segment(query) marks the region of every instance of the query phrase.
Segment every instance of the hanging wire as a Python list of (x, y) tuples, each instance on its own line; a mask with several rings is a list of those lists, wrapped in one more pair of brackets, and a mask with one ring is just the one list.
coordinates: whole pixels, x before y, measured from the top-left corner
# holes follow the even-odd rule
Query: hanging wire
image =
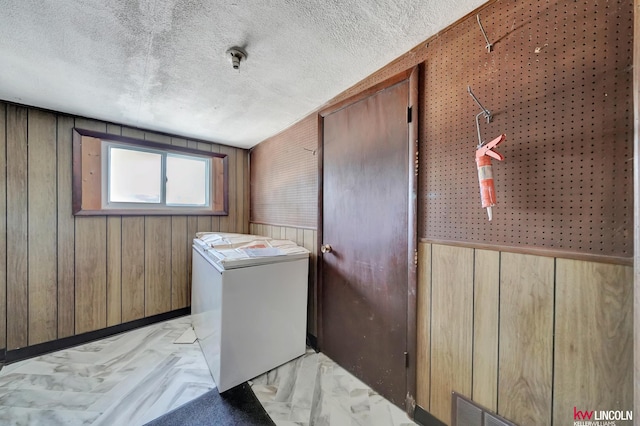
[(487, 48), (488, 52), (491, 52), (492, 50), (492, 46), (494, 46), (490, 42), (486, 33), (481, 23), (479, 13), (477, 16), (477, 21), (480, 27), (482, 33), (485, 39), (486, 43), (487, 43), (485, 47)]
[(474, 94), (472, 91), (470, 86), (468, 86), (468, 92), (480, 108), (481, 112), (476, 115), (475, 118), (478, 137), (478, 148), (484, 145), (484, 141), (482, 139), (480, 129), (479, 118), (482, 114), (486, 119), (489, 124), (492, 119), (492, 115), (490, 111), (485, 108)]

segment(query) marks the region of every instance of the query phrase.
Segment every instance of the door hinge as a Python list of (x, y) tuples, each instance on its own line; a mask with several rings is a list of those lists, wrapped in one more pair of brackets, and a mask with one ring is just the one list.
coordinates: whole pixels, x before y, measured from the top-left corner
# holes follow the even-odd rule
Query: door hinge
[(405, 368), (408, 368), (409, 366), (409, 359), (408, 352), (405, 351), (404, 353), (405, 363)]
[(413, 107), (409, 106), (407, 112), (407, 122), (410, 123), (412, 122), (412, 108)]
[(416, 249), (414, 249), (414, 266), (418, 267), (418, 250)]

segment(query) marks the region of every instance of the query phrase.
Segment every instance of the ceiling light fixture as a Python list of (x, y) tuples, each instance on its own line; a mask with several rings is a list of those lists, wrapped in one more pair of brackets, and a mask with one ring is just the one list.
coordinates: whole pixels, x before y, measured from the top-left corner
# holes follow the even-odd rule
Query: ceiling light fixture
[(241, 61), (247, 59), (247, 54), (245, 50), (239, 47), (236, 46), (229, 48), (226, 52), (231, 62), (234, 69), (239, 69)]

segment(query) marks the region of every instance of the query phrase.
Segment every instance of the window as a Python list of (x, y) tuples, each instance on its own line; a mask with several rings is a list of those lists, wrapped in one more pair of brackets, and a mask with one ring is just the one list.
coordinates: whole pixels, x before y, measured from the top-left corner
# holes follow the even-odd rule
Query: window
[(74, 129), (73, 168), (73, 189), (74, 215), (133, 214), (201, 214), (222, 215), (227, 214), (226, 183), (226, 155), (160, 144), (78, 129)]
[(128, 146), (112, 142), (104, 142), (102, 146), (103, 171), (102, 182), (107, 185), (103, 190), (102, 208), (135, 208), (150, 205), (155, 206), (210, 207), (211, 158), (207, 157), (169, 152), (165, 151)]

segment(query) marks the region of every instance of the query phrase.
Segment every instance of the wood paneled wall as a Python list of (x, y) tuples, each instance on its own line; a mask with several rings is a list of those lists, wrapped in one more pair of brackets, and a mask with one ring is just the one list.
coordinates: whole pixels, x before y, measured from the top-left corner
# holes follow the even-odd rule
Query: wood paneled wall
[(450, 422), (451, 392), (456, 391), (518, 424), (569, 424), (573, 422), (573, 406), (582, 409), (632, 410), (633, 399), (633, 269), (629, 266), (421, 243), (419, 247), (418, 320), (418, 404), (446, 423)]
[(305, 248), (311, 252), (309, 262), (308, 302), (307, 313), (307, 330), (312, 336), (317, 336), (317, 323), (316, 319), (317, 307), (316, 277), (317, 263), (317, 231), (313, 229), (308, 229), (268, 225), (250, 223), (250, 234), (261, 235), (278, 239), (288, 239)]
[[(450, 391), (457, 390), (481, 404), (521, 424), (571, 424), (574, 407), (630, 410), (633, 395), (632, 326), (631, 209), (631, 113), (634, 93), (628, 90), (631, 73), (631, 23), (639, 1), (587, 2), (523, 2), (508, 0), (487, 2), (480, 11), (485, 28), (496, 36), (494, 51), (488, 54), (474, 12), (359, 82), (318, 109), (334, 105), (421, 63), (419, 197), (420, 237), (432, 239), (419, 245), (418, 286), (418, 403), (444, 421), (450, 421)], [(476, 106), (466, 90), (469, 83), (485, 105), (496, 114), (493, 122), (482, 127), (484, 132), (509, 135), (503, 152), (508, 158), (496, 166), (502, 214), (490, 224), (477, 204), (477, 187), (473, 157)], [(300, 152), (320, 146), (317, 130), (305, 124), (316, 121), (317, 111), (264, 144), (277, 144), (279, 152)], [(604, 189), (587, 192), (570, 180), (556, 190), (553, 202), (546, 196), (549, 185), (538, 185), (539, 179), (521, 177), (539, 171), (542, 180), (558, 181), (576, 171), (589, 187), (595, 183), (587, 174), (599, 175)], [(285, 199), (287, 212), (318, 210), (317, 200), (292, 196)], [(590, 117), (595, 109), (606, 113), (580, 125), (548, 113), (567, 107), (581, 117)], [(296, 164), (281, 163), (277, 175), (288, 177), (284, 193), (294, 194)], [(273, 150), (259, 144), (252, 152), (252, 162), (268, 165)], [(259, 222), (300, 227), (296, 218), (285, 221), (263, 209)], [(617, 161), (598, 142), (615, 127)], [(431, 161), (451, 166), (438, 169), (445, 174), (464, 173), (465, 177), (448, 179), (427, 164)], [(459, 66), (459, 52), (450, 46), (466, 39), (464, 62), (471, 66)], [(256, 186), (255, 200), (268, 199), (270, 188)], [(446, 101), (438, 104), (427, 93), (435, 86)], [(511, 220), (511, 235), (506, 235), (499, 218)], [(265, 177), (259, 168), (252, 170), (252, 183)], [(441, 245), (443, 240), (461, 242), (458, 248)], [(448, 235), (438, 234), (437, 225), (447, 225)], [(451, 150), (462, 140), (470, 149)], [(473, 221), (459, 220), (463, 215), (474, 215)], [(632, 58), (638, 63), (638, 41)], [(540, 155), (538, 146), (552, 146)], [(586, 171), (569, 169), (572, 162)], [(450, 136), (439, 138), (444, 130), (451, 130)], [(513, 83), (506, 94), (506, 78)], [(607, 94), (618, 89), (615, 100)], [(450, 126), (454, 120), (465, 126)], [(619, 263), (608, 265), (594, 260)]]
[[(248, 232), (249, 202), (248, 152), (244, 150), (184, 139), (103, 122), (0, 102), (0, 216), (7, 219), (0, 221), (0, 245), (7, 256), (0, 256), (0, 347), (12, 350), (75, 335), (190, 306), (190, 272), (191, 240), (197, 231), (223, 231)], [(220, 217), (180, 216), (122, 216), (74, 217), (71, 212), (72, 127), (76, 127), (170, 144), (226, 153), (229, 159), (229, 215)]]

